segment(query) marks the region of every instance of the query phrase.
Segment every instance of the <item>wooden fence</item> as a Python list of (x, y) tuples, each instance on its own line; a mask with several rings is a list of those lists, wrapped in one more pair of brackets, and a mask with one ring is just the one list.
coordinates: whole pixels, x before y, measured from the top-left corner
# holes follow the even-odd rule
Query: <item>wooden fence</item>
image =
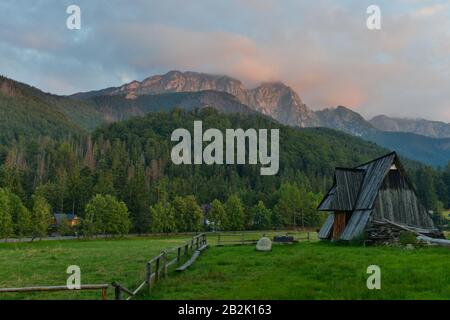
[(170, 268), (181, 263), (183, 257), (188, 257), (191, 255), (190, 259), (175, 270), (180, 271), (184, 271), (195, 261), (203, 250), (208, 247), (206, 235), (207, 234), (203, 233), (193, 237), (191, 240), (187, 241), (183, 245), (163, 251), (158, 255), (149, 260), (146, 265), (145, 278), (135, 290), (130, 290), (119, 284), (114, 282), (112, 285), (115, 289), (115, 300), (123, 300), (122, 293), (126, 293), (128, 296), (126, 300), (130, 300), (139, 293), (142, 289), (147, 288), (148, 292), (150, 292), (152, 287), (157, 282), (164, 278), (168, 277)]
[[(172, 266), (179, 265), (183, 259), (191, 256), (189, 260), (175, 270), (180, 271), (184, 271), (195, 261), (203, 250), (208, 247), (206, 234), (202, 233), (195, 236), (181, 245), (177, 247), (161, 251), (161, 253), (147, 262), (146, 267), (145, 279), (135, 290), (131, 290), (115, 282), (111, 284), (114, 290), (116, 300), (122, 300), (122, 293), (128, 294), (128, 300), (137, 295), (143, 288), (147, 287), (149, 293), (152, 286), (158, 281), (169, 276), (169, 270)], [(11, 288), (0, 288), (0, 293), (9, 293), (55, 291), (68, 291), (73, 290), (77, 291), (84, 290), (101, 290), (102, 294), (102, 300), (106, 300), (107, 294), (108, 284), (96, 284), (92, 285), (81, 285), (79, 289), (70, 289), (66, 286), (45, 286), (33, 287)]]
[[(275, 232), (246, 232), (232, 231), (230, 232), (221, 232), (217, 233), (217, 241), (216, 246), (237, 245), (256, 244), (259, 239), (264, 236), (270, 237), (275, 235), (280, 236), (287, 236), (297, 234), (288, 232), (283, 234)], [(300, 237), (296, 236), (294, 240), (299, 241), (304, 240), (309, 242), (313, 239), (312, 235), (315, 233), (311, 232), (306, 232), (304, 236)]]
[(38, 292), (61, 291), (69, 291), (92, 290), (101, 290), (101, 294), (102, 300), (106, 300), (106, 296), (109, 285), (107, 284), (92, 284), (90, 285), (81, 285), (79, 289), (71, 289), (66, 286), (42, 286), (32, 287), (10, 288), (0, 288), (0, 293), (10, 293), (31, 292)]

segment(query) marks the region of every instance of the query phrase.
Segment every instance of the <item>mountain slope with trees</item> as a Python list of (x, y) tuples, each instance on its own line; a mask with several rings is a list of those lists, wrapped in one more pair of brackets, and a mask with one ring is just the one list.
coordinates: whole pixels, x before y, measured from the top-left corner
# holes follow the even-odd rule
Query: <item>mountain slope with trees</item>
[[(255, 114), (223, 114), (212, 108), (188, 111), (178, 109), (167, 112), (151, 113), (145, 116), (101, 126), (91, 136), (67, 138), (63, 141), (48, 138), (40, 143), (31, 140), (9, 147), (4, 147), (0, 153), (0, 187), (17, 196), (31, 214), (32, 225), (42, 226), (32, 234), (38, 238), (49, 225), (47, 218), (50, 207), (53, 212), (73, 212), (83, 218), (82, 231), (89, 235), (92, 231), (123, 233), (128, 230), (141, 233), (152, 231), (158, 232), (202, 230), (204, 218), (213, 223), (210, 227), (224, 230), (239, 229), (257, 229), (277, 227), (319, 226), (324, 217), (315, 210), (323, 194), (331, 184), (335, 166), (351, 167), (385, 154), (388, 150), (347, 134), (324, 128), (295, 128), (284, 126), (269, 118)], [(170, 150), (176, 143), (170, 140), (171, 133), (178, 128), (192, 129), (194, 120), (202, 120), (204, 129), (215, 128), (223, 131), (227, 128), (280, 129), (280, 170), (276, 176), (260, 176), (259, 165), (174, 165), (170, 158)], [(440, 172), (411, 161), (405, 161), (406, 166), (428, 208), (436, 210), (449, 204), (450, 169)], [(11, 233), (16, 227), (8, 222), (4, 233)], [(95, 217), (96, 211), (105, 213), (104, 217)], [(105, 227), (103, 219), (113, 219)], [(205, 214), (204, 206), (212, 206)], [(113, 209), (118, 214), (106, 214)], [(94, 208), (113, 208), (99, 210)]]
[(4, 77), (0, 77), (0, 143), (7, 144), (17, 141), (19, 137), (28, 138), (45, 137), (56, 138), (66, 138), (72, 136), (77, 136), (86, 135), (88, 131), (96, 127), (100, 124), (104, 122), (100, 113), (87, 103), (82, 101), (76, 101), (68, 98), (45, 93), (33, 87), (27, 85)]

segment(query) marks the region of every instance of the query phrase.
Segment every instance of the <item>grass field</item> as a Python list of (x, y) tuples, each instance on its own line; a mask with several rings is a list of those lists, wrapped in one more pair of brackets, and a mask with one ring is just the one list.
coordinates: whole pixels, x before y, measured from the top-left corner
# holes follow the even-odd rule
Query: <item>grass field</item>
[[(450, 250), (446, 248), (427, 248), (412, 250), (382, 247), (350, 247), (317, 242), (293, 245), (275, 246), (271, 253), (256, 252), (253, 246), (220, 247), (208, 249), (190, 270), (183, 274), (178, 274), (157, 286), (151, 296), (142, 298), (163, 299), (450, 299)], [(374, 264), (381, 267), (381, 290), (368, 290), (366, 286), (367, 266)]]
[[(156, 255), (163, 249), (173, 247), (184, 242), (189, 237), (171, 237), (169, 238), (131, 238), (116, 240), (81, 240), (45, 241), (30, 243), (0, 244), (0, 287), (10, 287), (58, 285), (65, 285), (67, 277), (66, 270), (69, 265), (78, 265), (81, 269), (81, 280), (82, 284), (110, 283), (116, 281), (133, 289), (144, 277), (145, 264), (150, 258)], [(76, 292), (68, 292), (13, 294), (0, 294), (0, 299), (101, 299), (101, 291), (90, 291)], [(113, 299), (113, 290), (108, 290), (108, 299)]]
[[(383, 247), (355, 247), (316, 242), (304, 242), (294, 245), (275, 245), (272, 252), (265, 253), (255, 251), (254, 246), (209, 247), (189, 270), (181, 274), (171, 273), (169, 278), (157, 284), (150, 296), (142, 295), (138, 299), (450, 299), (450, 250), (446, 248), (422, 248), (414, 250)], [(64, 285), (68, 276), (65, 272), (68, 265), (75, 264), (81, 267), (83, 284), (92, 283), (109, 283), (115, 281), (134, 289), (144, 275), (146, 261), (162, 249), (178, 246), (189, 236), (163, 238), (135, 238), (118, 240), (72, 241), (45, 241), (33, 243), (0, 244), (0, 287), (11, 287), (37, 285)], [(19, 294), (2, 294), (0, 299), (100, 299), (100, 292), (74, 292)], [(374, 263), (381, 267), (382, 290), (368, 290), (366, 286), (366, 267)], [(112, 290), (108, 290), (108, 299), (112, 299)], [(210, 242), (214, 242), (216, 237), (210, 237)]]

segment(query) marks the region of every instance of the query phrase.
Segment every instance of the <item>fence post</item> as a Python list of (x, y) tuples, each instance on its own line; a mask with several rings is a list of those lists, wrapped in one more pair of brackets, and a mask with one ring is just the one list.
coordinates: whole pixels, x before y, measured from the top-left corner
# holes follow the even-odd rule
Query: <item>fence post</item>
[(149, 261), (147, 264), (146, 276), (146, 280), (148, 289), (149, 292), (151, 288), (151, 279), (152, 269), (151, 264)]
[(121, 300), (121, 289), (119, 285), (115, 286), (115, 300)]
[(310, 234), (311, 233), (307, 232), (307, 237), (308, 243), (310, 240)]
[(200, 249), (199, 248), (199, 240), (200, 240), (198, 236), (196, 239), (196, 250)]
[(177, 262), (179, 263), (181, 260), (181, 247), (182, 246), (178, 247), (177, 252)]
[(167, 259), (168, 261), (167, 256), (167, 252), (164, 250), (162, 251), (163, 255), (163, 268), (164, 276), (166, 279), (168, 274)]
[(221, 237), (220, 233), (218, 233), (218, 238), (217, 243), (218, 247), (220, 245)]
[(244, 231), (241, 236), (241, 245), (244, 245)]
[(155, 278), (155, 282), (159, 280), (160, 266), (160, 261), (161, 257), (158, 257), (156, 260), (156, 265)]
[(106, 288), (102, 288), (102, 300), (106, 300), (107, 296), (107, 289)]
[(184, 255), (187, 256), (188, 255), (189, 245), (188, 241), (186, 241), (184, 248)]

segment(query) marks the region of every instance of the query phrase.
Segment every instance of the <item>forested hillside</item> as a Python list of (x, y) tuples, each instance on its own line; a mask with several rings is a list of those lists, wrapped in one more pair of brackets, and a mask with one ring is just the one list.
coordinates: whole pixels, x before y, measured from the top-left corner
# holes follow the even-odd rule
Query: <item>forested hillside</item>
[(40, 90), (22, 83), (0, 76), (0, 143), (5, 144), (9, 144), (13, 141), (17, 141), (19, 137), (23, 138), (43, 136), (47, 136), (53, 138), (66, 138), (70, 136), (87, 134), (88, 130), (92, 130), (100, 124), (104, 122), (103, 117), (93, 106), (86, 102), (45, 93)]
[[(74, 212), (84, 218), (87, 203), (97, 194), (111, 195), (124, 202), (130, 213), (133, 230), (139, 232), (181, 230), (174, 223), (157, 221), (168, 217), (176, 222), (176, 213), (182, 211), (198, 214), (193, 219), (198, 222), (199, 205), (212, 203), (211, 216), (225, 214), (239, 214), (227, 228), (234, 229), (285, 226), (318, 226), (322, 217), (314, 210), (324, 193), (331, 184), (335, 166), (353, 166), (389, 152), (374, 144), (334, 130), (318, 128), (298, 129), (281, 125), (273, 120), (254, 114), (222, 114), (211, 108), (188, 112), (180, 109), (169, 112), (152, 113), (145, 116), (100, 127), (92, 135), (68, 138), (63, 141), (47, 138), (28, 139), (11, 147), (3, 146), (0, 151), (0, 187), (7, 188), (20, 197), (27, 207), (31, 208), (34, 202), (31, 196), (35, 194), (46, 199), (54, 212)], [(170, 150), (175, 143), (170, 141), (171, 132), (178, 128), (192, 129), (194, 120), (202, 120), (204, 130), (210, 127), (222, 130), (226, 128), (280, 128), (280, 170), (277, 176), (260, 176), (259, 165), (174, 165), (170, 159)], [(419, 192), (429, 207), (437, 207), (437, 200), (448, 201), (447, 187), (450, 181), (448, 171), (439, 173), (409, 161), (405, 161), (413, 180), (418, 181)]]
[(217, 110), (224, 113), (251, 113), (255, 112), (247, 106), (239, 102), (237, 98), (225, 92), (213, 91), (202, 91), (198, 92), (178, 92), (136, 96), (131, 99), (124, 95), (108, 95), (94, 96), (84, 101), (91, 104), (94, 109), (99, 111), (108, 122), (124, 120), (134, 116), (143, 116), (150, 112), (165, 111), (169, 111), (178, 108), (190, 111), (196, 108), (213, 107)]
[(450, 138), (442, 138), (438, 139), (429, 137), (407, 132), (386, 132), (377, 130), (368, 133), (364, 135), (364, 138), (368, 140), (387, 147), (388, 149), (396, 150), (405, 156), (412, 159), (413, 158), (423, 163), (426, 163), (438, 167), (438, 166), (442, 167), (448, 164), (450, 157)]

